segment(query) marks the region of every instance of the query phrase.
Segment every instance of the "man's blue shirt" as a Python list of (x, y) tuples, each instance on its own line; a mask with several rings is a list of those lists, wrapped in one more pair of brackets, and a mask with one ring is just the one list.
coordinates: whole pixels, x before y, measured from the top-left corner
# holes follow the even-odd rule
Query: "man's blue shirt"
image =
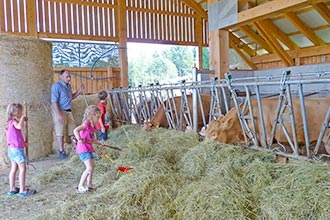
[(63, 82), (64, 81), (59, 80), (51, 86), (51, 103), (53, 103), (57, 102), (60, 108), (60, 109), (65, 110), (71, 109), (72, 97), (72, 92), (71, 85)]

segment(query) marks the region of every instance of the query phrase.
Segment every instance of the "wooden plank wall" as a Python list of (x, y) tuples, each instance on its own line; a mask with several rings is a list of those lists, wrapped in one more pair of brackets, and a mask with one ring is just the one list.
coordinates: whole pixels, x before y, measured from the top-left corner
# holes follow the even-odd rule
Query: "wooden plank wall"
[[(90, 68), (64, 68), (70, 70), (71, 76), (71, 81), (72, 91), (76, 91), (82, 82), (85, 86), (85, 94), (94, 94), (99, 92), (103, 90), (109, 90), (113, 88), (117, 88), (120, 87), (120, 68), (97, 68), (93, 69), (94, 80), (91, 77), (90, 72)], [(63, 68), (54, 68), (54, 75), (53, 79), (55, 83), (59, 78), (59, 73)]]
[(135, 42), (150, 42), (159, 41), (165, 43), (175, 42), (175, 44), (188, 45), (197, 45), (196, 38), (195, 40), (194, 25), (198, 14), (179, 0), (174, 0), (170, 1), (166, 0), (153, 0), (149, 1), (127, 1), (127, 17), (128, 41)]
[(117, 32), (116, 20), (118, 16), (117, 4), (117, 0), (93, 0), (93, 6), (91, 6), (91, 2), (78, 0), (72, 0), (64, 2), (57, 0), (37, 0), (36, 12), (37, 16), (37, 31), (40, 37), (64, 38), (71, 39), (73, 38), (85, 40), (95, 40), (118, 41)]
[[(13, 0), (0, 0), (0, 32), (7, 33), (12, 33), (16, 35), (27, 35), (44, 38), (86, 40), (115, 42), (119, 42), (118, 23), (119, 9), (118, 4), (118, 0)], [(165, 43), (177, 45), (200, 45), (207, 46), (208, 40), (207, 23), (203, 18), (201, 24), (196, 22), (197, 18), (201, 19), (198, 14), (185, 4), (179, 0), (173, 0), (169, 1), (161, 0), (121, 0), (126, 2), (126, 13), (128, 42), (136, 42)], [(196, 30), (203, 32), (202, 35), (202, 40), (196, 39)], [(203, 27), (195, 27), (198, 26), (203, 25)]]

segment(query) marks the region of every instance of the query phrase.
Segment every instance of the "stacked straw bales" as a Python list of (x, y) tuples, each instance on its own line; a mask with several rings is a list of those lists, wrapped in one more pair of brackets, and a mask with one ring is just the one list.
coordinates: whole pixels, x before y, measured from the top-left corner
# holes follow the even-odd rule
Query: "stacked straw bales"
[(28, 37), (20, 37), (0, 34), (0, 67), (1, 71), (0, 80), (0, 103), (1, 109), (0, 126), (2, 129), (0, 133), (0, 167), (8, 164), (6, 138), (4, 130), (6, 123), (6, 109), (7, 105), (14, 102), (27, 103), (28, 107), (29, 128), (28, 132), (29, 138), (29, 159), (33, 159), (45, 156), (51, 153), (52, 149), (51, 145), (52, 141), (52, 123), (50, 111), (50, 88), (53, 76), (52, 65), (52, 50), (51, 43), (37, 39)]

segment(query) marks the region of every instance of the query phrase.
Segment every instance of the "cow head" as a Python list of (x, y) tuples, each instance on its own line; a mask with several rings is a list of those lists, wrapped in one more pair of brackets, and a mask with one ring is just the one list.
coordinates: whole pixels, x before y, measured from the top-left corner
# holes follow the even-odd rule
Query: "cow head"
[(143, 130), (148, 131), (148, 132), (155, 128), (158, 128), (159, 126), (159, 124), (157, 123), (153, 123), (149, 120), (148, 120), (144, 122)]
[(241, 131), (241, 129), (238, 118), (236, 109), (234, 107), (232, 110), (228, 112), (225, 116), (221, 115), (220, 117), (215, 120), (211, 121), (206, 130), (206, 135), (205, 139), (207, 140), (211, 140), (218, 141), (224, 143), (229, 143), (234, 144), (245, 143), (244, 141), (244, 137)]

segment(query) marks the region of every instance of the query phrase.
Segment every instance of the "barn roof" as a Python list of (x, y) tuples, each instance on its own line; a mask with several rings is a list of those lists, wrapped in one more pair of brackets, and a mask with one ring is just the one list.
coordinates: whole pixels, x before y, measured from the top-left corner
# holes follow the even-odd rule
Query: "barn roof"
[[(318, 57), (326, 62), (330, 62), (330, 1), (326, 0), (321, 1), (295, 0), (241, 0), (235, 1), (225, 0), (215, 1), (208, 6), (207, 0), (183, 0), (202, 15), (207, 17), (209, 23), (218, 23), (219, 28), (229, 30), (230, 46), (248, 62), (251, 67), (260, 62), (281, 60), (284, 66), (290, 66), (299, 65), (295, 59), (301, 57)], [(221, 23), (218, 19), (229, 20), (226, 25), (226, 22)]]
[(229, 47), (235, 50), (252, 69), (265, 69), (273, 67), (293, 66), (311, 63), (321, 63), (330, 62), (330, 0), (207, 0), (92, 0), (37, 0), (33, 1), (23, 0), (2, 0), (0, 4), (0, 32), (21, 35), (28, 35), (43, 38), (69, 39), (119, 42), (122, 46), (129, 42), (137, 42), (197, 46), (201, 48), (209, 45), (209, 34), (214, 30), (229, 30)]

